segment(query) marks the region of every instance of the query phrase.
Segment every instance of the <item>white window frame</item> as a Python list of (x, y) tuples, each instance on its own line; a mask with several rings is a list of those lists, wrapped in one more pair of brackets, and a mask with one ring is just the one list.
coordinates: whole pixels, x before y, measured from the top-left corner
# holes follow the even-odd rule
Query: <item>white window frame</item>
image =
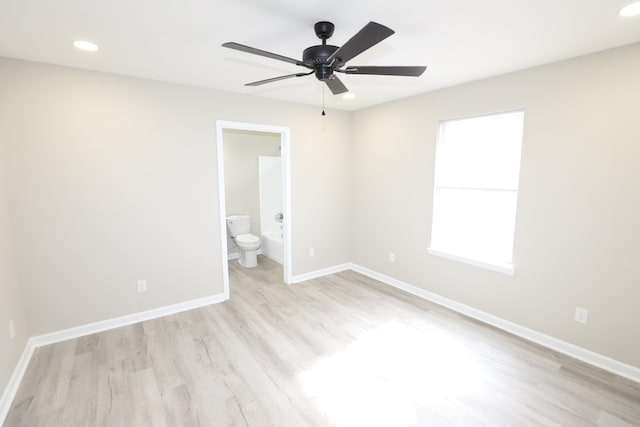
[[(520, 173), (518, 171), (518, 185), (517, 189), (485, 188), (459, 187), (454, 187), (443, 185), (439, 185), (436, 173), (438, 162), (438, 149), (444, 138), (444, 123), (462, 120), (468, 120), (486, 117), (518, 113), (522, 113), (523, 123), (523, 127), (519, 163), (519, 169), (521, 164), (521, 160), (522, 146), (524, 138), (524, 109), (518, 109), (453, 119), (441, 120), (438, 127), (438, 140), (436, 146), (436, 161), (434, 171), (434, 183), (432, 213), (431, 238), (430, 247), (426, 249), (429, 254), (440, 257), (490, 270), (509, 275), (514, 275), (514, 270), (513, 259), (511, 263), (483, 260), (470, 258), (447, 252), (431, 247), (433, 243), (433, 232), (434, 228), (437, 191), (442, 188), (472, 190), (491, 191), (510, 191), (516, 193), (516, 208), (514, 225), (517, 218), (517, 203), (519, 188)], [(512, 253), (515, 240), (515, 225), (512, 240)]]

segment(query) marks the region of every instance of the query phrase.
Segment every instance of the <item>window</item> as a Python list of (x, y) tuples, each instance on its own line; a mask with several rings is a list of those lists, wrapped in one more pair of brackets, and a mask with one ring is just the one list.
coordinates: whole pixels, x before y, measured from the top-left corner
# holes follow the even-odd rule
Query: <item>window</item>
[(506, 273), (512, 274), (512, 256), (523, 129), (524, 111), (519, 111), (441, 122), (436, 152), (435, 184), (431, 243), (429, 253), (450, 258)]

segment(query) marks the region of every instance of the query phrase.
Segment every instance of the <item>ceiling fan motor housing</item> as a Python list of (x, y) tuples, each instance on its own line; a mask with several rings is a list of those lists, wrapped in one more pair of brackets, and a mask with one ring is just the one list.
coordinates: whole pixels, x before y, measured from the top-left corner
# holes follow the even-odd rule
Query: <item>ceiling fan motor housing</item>
[(338, 68), (343, 64), (337, 59), (332, 63), (327, 60), (338, 48), (338, 46), (328, 45), (316, 45), (308, 48), (303, 51), (303, 62), (315, 70), (315, 76), (320, 80), (324, 80), (330, 77), (333, 73), (334, 69)]

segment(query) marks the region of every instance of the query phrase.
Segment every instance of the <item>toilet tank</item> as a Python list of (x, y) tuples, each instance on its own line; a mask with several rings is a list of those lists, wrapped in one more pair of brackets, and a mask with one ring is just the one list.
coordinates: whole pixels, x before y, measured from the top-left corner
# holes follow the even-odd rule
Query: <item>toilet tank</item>
[(227, 225), (230, 233), (230, 237), (235, 237), (242, 234), (248, 234), (250, 231), (250, 216), (245, 214), (241, 214), (237, 215), (231, 215), (226, 218)]

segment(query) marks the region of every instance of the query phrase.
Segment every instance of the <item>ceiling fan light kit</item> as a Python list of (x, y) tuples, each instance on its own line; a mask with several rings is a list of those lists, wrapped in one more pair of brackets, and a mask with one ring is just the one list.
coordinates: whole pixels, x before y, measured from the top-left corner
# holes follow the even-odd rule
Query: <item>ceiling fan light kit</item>
[(302, 60), (298, 60), (230, 41), (221, 45), (224, 47), (294, 64), (311, 70), (312, 71), (286, 75), (248, 83), (245, 86), (257, 86), (291, 78), (307, 76), (313, 74), (320, 81), (325, 83), (333, 95), (343, 94), (349, 91), (335, 73), (373, 75), (419, 77), (425, 70), (427, 66), (349, 66), (344, 68), (346, 63), (366, 50), (374, 46), (393, 34), (393, 30), (375, 22), (370, 22), (365, 26), (341, 47), (327, 44), (327, 40), (332, 36), (335, 28), (333, 23), (326, 21), (319, 21), (314, 26), (316, 36), (322, 40), (322, 44), (309, 47), (303, 50)]

